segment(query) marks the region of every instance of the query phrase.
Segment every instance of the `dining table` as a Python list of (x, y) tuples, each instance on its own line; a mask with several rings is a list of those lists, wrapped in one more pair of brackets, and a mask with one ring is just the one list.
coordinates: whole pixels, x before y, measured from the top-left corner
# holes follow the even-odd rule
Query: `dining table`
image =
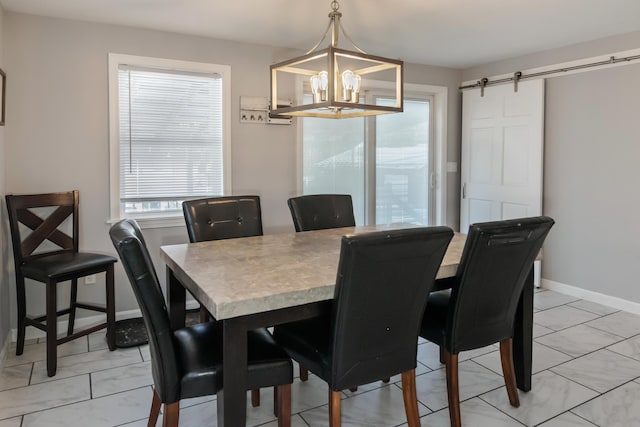
[[(342, 237), (346, 235), (411, 227), (405, 224), (361, 226), (269, 235), (161, 246), (161, 257), (166, 265), (166, 280), (167, 302), (172, 330), (185, 327), (186, 290), (218, 321), (222, 322), (223, 338), (222, 388), (217, 395), (217, 426), (244, 426), (246, 422), (247, 388), (247, 331), (308, 318), (319, 315), (327, 301), (333, 299)], [(516, 314), (513, 344), (513, 358), (518, 388), (524, 391), (531, 390), (533, 305), (533, 267), (522, 292)], [(455, 233), (443, 259), (437, 275), (434, 291), (452, 287), (465, 242), (466, 234)]]

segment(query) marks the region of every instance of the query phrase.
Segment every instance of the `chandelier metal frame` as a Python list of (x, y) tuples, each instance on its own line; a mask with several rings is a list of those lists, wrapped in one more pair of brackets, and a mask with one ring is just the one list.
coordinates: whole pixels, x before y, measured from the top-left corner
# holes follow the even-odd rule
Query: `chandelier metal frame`
[[(345, 31), (341, 23), (342, 14), (337, 1), (333, 0), (331, 4), (332, 11), (328, 15), (330, 19), (326, 31), (315, 46), (304, 55), (271, 65), (271, 106), (270, 115), (275, 116), (294, 116), (332, 118), (337, 119), (403, 112), (403, 61), (369, 54), (357, 46)], [(386, 106), (366, 103), (366, 98), (361, 96), (372, 80), (392, 81), (395, 91), (395, 106)], [(281, 85), (300, 84), (302, 81), (304, 94), (311, 95), (312, 102), (298, 105), (278, 105), (276, 100), (286, 98), (281, 92)], [(340, 30), (356, 50), (354, 51), (338, 48)], [(331, 32), (331, 43), (326, 49), (317, 49)]]

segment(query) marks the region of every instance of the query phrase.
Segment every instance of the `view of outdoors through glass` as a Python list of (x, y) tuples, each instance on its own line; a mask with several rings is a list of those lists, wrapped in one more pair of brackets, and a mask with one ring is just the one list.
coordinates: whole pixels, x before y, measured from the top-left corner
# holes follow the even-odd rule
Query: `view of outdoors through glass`
[[(303, 118), (303, 194), (339, 193), (352, 195), (356, 222), (360, 225), (366, 224), (367, 188), (375, 188), (374, 194), (370, 196), (375, 198), (375, 220), (376, 224), (405, 223), (429, 225), (430, 130), (430, 102), (426, 100), (404, 100), (404, 113), (375, 116), (375, 131), (367, 137), (365, 117), (340, 120), (330, 120), (318, 118)], [(368, 149), (375, 149), (375, 172), (365, 170), (365, 161)], [(376, 99), (377, 104), (384, 105), (393, 101), (381, 97)]]

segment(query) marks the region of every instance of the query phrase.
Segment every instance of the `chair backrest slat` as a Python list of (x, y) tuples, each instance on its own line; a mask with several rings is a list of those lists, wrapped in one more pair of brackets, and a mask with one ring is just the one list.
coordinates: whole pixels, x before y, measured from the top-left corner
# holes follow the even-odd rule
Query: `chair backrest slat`
[(28, 258), (46, 239), (67, 250), (74, 250), (74, 244), (72, 236), (62, 232), (57, 228), (71, 215), (73, 215), (73, 207), (69, 206), (60, 206), (44, 220), (30, 211), (26, 209), (18, 211), (18, 221), (27, 226), (33, 230), (21, 243), (22, 248), (21, 250), (23, 258)]
[(333, 323), (334, 346), (333, 350), (332, 389), (339, 390), (373, 381), (415, 368), (416, 364), (417, 338), (428, 295), (432, 288), (436, 275), (453, 233), (449, 227), (413, 228), (347, 236), (343, 237), (334, 298)]
[(346, 194), (319, 194), (295, 197), (288, 200), (288, 204), (294, 224), (296, 232), (336, 228), (355, 226), (355, 220), (351, 195)]
[(448, 346), (451, 351), (457, 353), (468, 349), (481, 347), (513, 336), (514, 319), (519, 299), (528, 275), (547, 235), (554, 223), (553, 219), (546, 217), (527, 218), (472, 224), (464, 248), (451, 297), (451, 307), (447, 324), (450, 340)]
[(259, 196), (226, 196), (187, 201), (183, 202), (183, 211), (190, 241), (195, 242), (243, 237), (258, 236), (263, 234), (260, 201)]
[[(7, 195), (6, 198), (16, 269), (25, 262), (31, 259), (53, 254), (69, 252), (78, 252), (79, 232), (78, 210), (79, 198), (78, 190), (68, 192), (26, 195)], [(44, 219), (32, 211), (40, 208), (54, 208)], [(70, 215), (72, 218), (71, 235), (60, 228)], [(43, 250), (36, 252), (48, 240), (59, 248)], [(32, 231), (23, 237), (21, 230), (21, 225)]]

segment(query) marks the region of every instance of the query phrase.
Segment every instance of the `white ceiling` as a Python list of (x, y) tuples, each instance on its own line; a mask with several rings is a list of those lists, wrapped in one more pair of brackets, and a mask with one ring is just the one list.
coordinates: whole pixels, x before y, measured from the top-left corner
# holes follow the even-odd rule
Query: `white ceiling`
[[(577, 43), (640, 30), (640, 0), (340, 0), (340, 9), (343, 13), (342, 23), (352, 39), (368, 53), (401, 59), (407, 62), (463, 68)], [(77, 20), (116, 24), (253, 43), (308, 50), (319, 40), (327, 26), (331, 0), (240, 0), (232, 1), (210, 0), (0, 0), (3, 10)], [(344, 37), (339, 46), (352, 49)]]

